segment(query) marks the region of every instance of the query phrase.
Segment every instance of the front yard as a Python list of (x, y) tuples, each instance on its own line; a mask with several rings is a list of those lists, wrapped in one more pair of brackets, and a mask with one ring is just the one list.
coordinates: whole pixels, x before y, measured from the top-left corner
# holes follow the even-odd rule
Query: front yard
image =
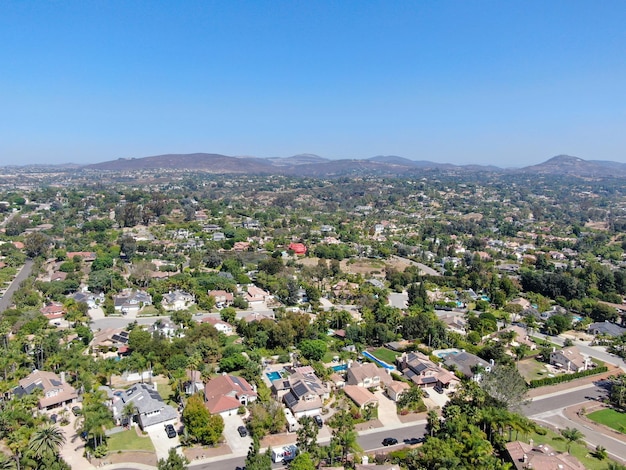
[(626, 433), (626, 413), (621, 413), (615, 410), (607, 408), (607, 409), (600, 410), (587, 414), (586, 417), (598, 423), (606, 426), (616, 430), (622, 433)]
[(126, 451), (140, 451), (155, 452), (155, 449), (151, 439), (148, 435), (139, 437), (137, 429), (131, 429), (110, 435), (107, 440), (107, 445), (109, 452)]

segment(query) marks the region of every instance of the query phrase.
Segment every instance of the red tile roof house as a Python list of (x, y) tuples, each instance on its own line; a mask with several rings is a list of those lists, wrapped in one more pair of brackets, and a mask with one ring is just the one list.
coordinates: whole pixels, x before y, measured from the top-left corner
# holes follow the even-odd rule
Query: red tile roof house
[(378, 399), (375, 395), (365, 388), (355, 385), (346, 385), (343, 389), (345, 394), (361, 409), (363, 409), (369, 405), (374, 406), (378, 406)]
[(96, 259), (97, 255), (95, 252), (67, 252), (67, 257), (69, 260), (73, 260), (75, 256), (81, 257), (83, 261), (88, 262), (92, 262)]
[(60, 377), (56, 373), (34, 370), (31, 374), (19, 381), (19, 385), (13, 389), (13, 393), (18, 396), (30, 394), (36, 389), (41, 389), (43, 393), (39, 400), (39, 409), (50, 409), (75, 402), (79, 398), (76, 390), (70, 385), (65, 382), (65, 374), (62, 372)]
[(57, 302), (53, 302), (39, 310), (45, 317), (49, 319), (53, 319), (62, 318), (65, 314), (65, 307), (61, 304)]
[(240, 406), (245, 405), (257, 399), (257, 392), (244, 378), (227, 375), (222, 375), (208, 381), (205, 386), (205, 405), (211, 414), (219, 414), (223, 417), (231, 416), (236, 414)]
[(289, 250), (293, 251), (296, 255), (300, 256), (304, 256), (307, 252), (307, 248), (304, 244), (300, 243), (290, 243), (288, 246), (288, 250)]
[(208, 323), (214, 326), (218, 332), (220, 332), (228, 336), (235, 334), (235, 328), (229, 323), (217, 318), (207, 317), (202, 320), (202, 323)]

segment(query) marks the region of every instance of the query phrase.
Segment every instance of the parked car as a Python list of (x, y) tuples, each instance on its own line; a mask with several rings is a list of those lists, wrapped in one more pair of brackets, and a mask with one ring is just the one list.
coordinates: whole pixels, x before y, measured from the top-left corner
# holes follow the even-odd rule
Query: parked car
[(434, 389), (437, 393), (442, 394), (444, 393), (444, 391), (442, 387), (436, 386), (435, 385)]
[(314, 419), (318, 427), (321, 428), (323, 427), (323, 420), (321, 416), (320, 415), (316, 415), (315, 414)]
[(240, 426), (237, 428), (238, 434), (239, 432), (240, 437), (244, 437), (248, 435), (247, 430), (245, 426)]
[(390, 437), (388, 437), (383, 439), (382, 444), (385, 446), (397, 445), (398, 441), (396, 438)]
[(81, 408), (78, 406), (73, 406), (71, 409), (71, 410), (75, 417), (76, 416), (80, 415), (82, 412)]
[(174, 438), (177, 436), (176, 430), (172, 424), (166, 424), (165, 426), (165, 430), (169, 439)]

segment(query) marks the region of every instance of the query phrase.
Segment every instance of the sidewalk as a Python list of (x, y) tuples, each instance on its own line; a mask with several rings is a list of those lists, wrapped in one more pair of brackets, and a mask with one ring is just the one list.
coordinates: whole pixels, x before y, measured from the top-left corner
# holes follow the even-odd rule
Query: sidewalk
[(581, 404), (569, 407), (564, 409), (564, 415), (569, 419), (595, 431), (608, 435), (613, 438), (626, 443), (626, 435), (611, 428), (597, 423), (591, 420), (584, 415), (584, 413), (580, 413), (581, 409), (585, 409), (585, 413), (607, 408), (603, 403), (589, 402), (592, 406), (591, 407), (582, 405)]
[(537, 398), (556, 394), (565, 391), (571, 391), (575, 389), (590, 387), (595, 382), (607, 379), (609, 376), (620, 375), (624, 372), (620, 368), (607, 364), (608, 370), (607, 372), (577, 379), (571, 381), (558, 384), (530, 389), (528, 393), (528, 398)]

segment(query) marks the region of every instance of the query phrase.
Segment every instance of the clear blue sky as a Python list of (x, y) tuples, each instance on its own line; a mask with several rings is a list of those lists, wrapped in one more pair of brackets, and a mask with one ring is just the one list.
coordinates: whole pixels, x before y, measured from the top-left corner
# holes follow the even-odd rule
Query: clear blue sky
[(560, 153), (592, 160), (626, 161), (626, 1), (525, 0), (521, 1), (367, 1), (232, 1), (130, 1), (21, 1), (0, 1), (0, 164), (55, 163), (87, 163), (160, 154), (202, 152), (269, 157), (314, 153), (327, 158), (366, 158), (377, 155), (397, 155), (416, 160), (521, 166), (540, 162)]

